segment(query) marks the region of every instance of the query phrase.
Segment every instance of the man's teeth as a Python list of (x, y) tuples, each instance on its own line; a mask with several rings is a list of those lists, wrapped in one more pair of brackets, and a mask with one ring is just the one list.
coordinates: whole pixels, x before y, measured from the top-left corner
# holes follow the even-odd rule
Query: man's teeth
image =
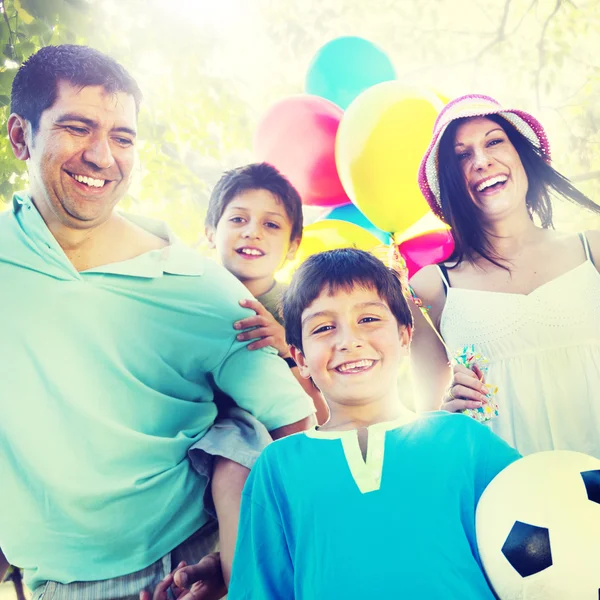
[(339, 366), (338, 369), (341, 372), (346, 372), (366, 368), (370, 367), (375, 361), (365, 359), (359, 361), (347, 363)]
[(260, 251), (255, 249), (247, 248), (242, 248), (240, 251), (241, 253), (254, 256), (261, 256), (264, 254)]
[(501, 175), (502, 176), (497, 176), (487, 180), (483, 182), (477, 186), (477, 191), (480, 192), (498, 183), (503, 183), (507, 181), (507, 176)]
[(91, 187), (95, 187), (99, 188), (104, 186), (106, 180), (95, 179), (85, 176), (73, 174), (72, 177), (77, 181), (85, 184)]

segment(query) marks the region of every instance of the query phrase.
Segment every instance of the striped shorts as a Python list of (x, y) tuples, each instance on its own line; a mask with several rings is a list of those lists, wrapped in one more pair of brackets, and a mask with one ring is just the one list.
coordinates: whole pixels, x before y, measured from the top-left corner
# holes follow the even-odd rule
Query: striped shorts
[(33, 592), (32, 600), (139, 600), (139, 592), (145, 589), (152, 592), (157, 584), (182, 561), (191, 564), (197, 563), (202, 557), (218, 549), (218, 526), (216, 521), (210, 521), (176, 548), (160, 559), (147, 567), (134, 573), (105, 580), (86, 582), (74, 582), (66, 584), (50, 581), (36, 588)]

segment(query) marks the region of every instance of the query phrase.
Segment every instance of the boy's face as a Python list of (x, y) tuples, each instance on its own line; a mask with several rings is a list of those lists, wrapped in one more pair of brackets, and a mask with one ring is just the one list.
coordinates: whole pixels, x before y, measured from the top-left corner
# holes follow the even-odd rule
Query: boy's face
[(399, 364), (403, 355), (407, 353), (411, 332), (410, 327), (400, 326), (386, 302), (371, 288), (356, 287), (349, 292), (340, 290), (329, 296), (325, 289), (302, 314), (302, 334), (303, 352), (293, 348), (293, 354), (304, 377), (311, 377), (328, 402), (352, 406), (368, 404), (377, 401), (393, 401), (397, 399), (397, 380)]
[(245, 284), (253, 280), (272, 279), (275, 272), (279, 270), (285, 261), (293, 258), (298, 247), (299, 240), (290, 240), (292, 224), (281, 201), (267, 190), (257, 189), (246, 191), (234, 197), (226, 207), (215, 229), (207, 227), (206, 234), (211, 246), (216, 248), (223, 266)]

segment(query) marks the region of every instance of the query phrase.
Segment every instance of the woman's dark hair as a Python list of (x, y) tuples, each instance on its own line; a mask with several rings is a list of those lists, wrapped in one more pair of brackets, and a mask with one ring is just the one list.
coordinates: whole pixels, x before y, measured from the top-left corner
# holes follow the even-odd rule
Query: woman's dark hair
[[(457, 128), (468, 119), (462, 118), (452, 122), (445, 131), (440, 141), (439, 152), (439, 175), (441, 206), (445, 221), (451, 226), (455, 243), (455, 250), (448, 260), (455, 263), (454, 267), (464, 260), (472, 260), (478, 255), (498, 266), (508, 268), (506, 260), (495, 254), (484, 229), (482, 210), (471, 200), (454, 145)], [(600, 214), (600, 207), (573, 186), (569, 180), (554, 169), (545, 159), (538, 148), (525, 137), (510, 123), (499, 115), (487, 115), (486, 118), (500, 125), (518, 153), (528, 180), (528, 191), (526, 197), (526, 202), (531, 218), (537, 215), (543, 228), (553, 227), (551, 193)]]
[(377, 258), (368, 252), (351, 248), (344, 248), (327, 251), (310, 256), (300, 266), (294, 274), (291, 283), (284, 293), (281, 303), (287, 342), (302, 351), (302, 312), (324, 291), (331, 295), (339, 290), (352, 291), (356, 286), (375, 290), (381, 299), (386, 302), (400, 326), (413, 326), (413, 319), (397, 275)]

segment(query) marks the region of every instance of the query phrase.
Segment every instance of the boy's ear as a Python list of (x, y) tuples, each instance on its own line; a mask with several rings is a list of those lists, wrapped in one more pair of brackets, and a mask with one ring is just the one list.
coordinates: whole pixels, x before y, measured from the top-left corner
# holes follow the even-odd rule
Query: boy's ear
[(216, 234), (216, 230), (211, 226), (206, 226), (205, 229), (205, 235), (208, 241), (209, 247), (213, 250), (216, 246), (214, 239)]
[(293, 260), (299, 247), (301, 240), (302, 239), (296, 239), (291, 241), (286, 256), (286, 260)]
[(311, 375), (307, 366), (305, 357), (302, 351), (294, 346), (290, 345), (289, 347), (290, 353), (292, 357), (296, 363), (299, 371), (302, 377), (306, 379), (309, 379)]
[(409, 324), (405, 326), (399, 326), (399, 333), (400, 337), (401, 345), (404, 351), (408, 354), (409, 349), (412, 336), (412, 328)]
[(28, 121), (19, 115), (14, 113), (9, 116), (7, 124), (8, 134), (12, 149), (14, 154), (17, 159), (25, 161), (30, 158), (30, 154), (27, 139), (29, 137), (30, 129), (30, 125)]

